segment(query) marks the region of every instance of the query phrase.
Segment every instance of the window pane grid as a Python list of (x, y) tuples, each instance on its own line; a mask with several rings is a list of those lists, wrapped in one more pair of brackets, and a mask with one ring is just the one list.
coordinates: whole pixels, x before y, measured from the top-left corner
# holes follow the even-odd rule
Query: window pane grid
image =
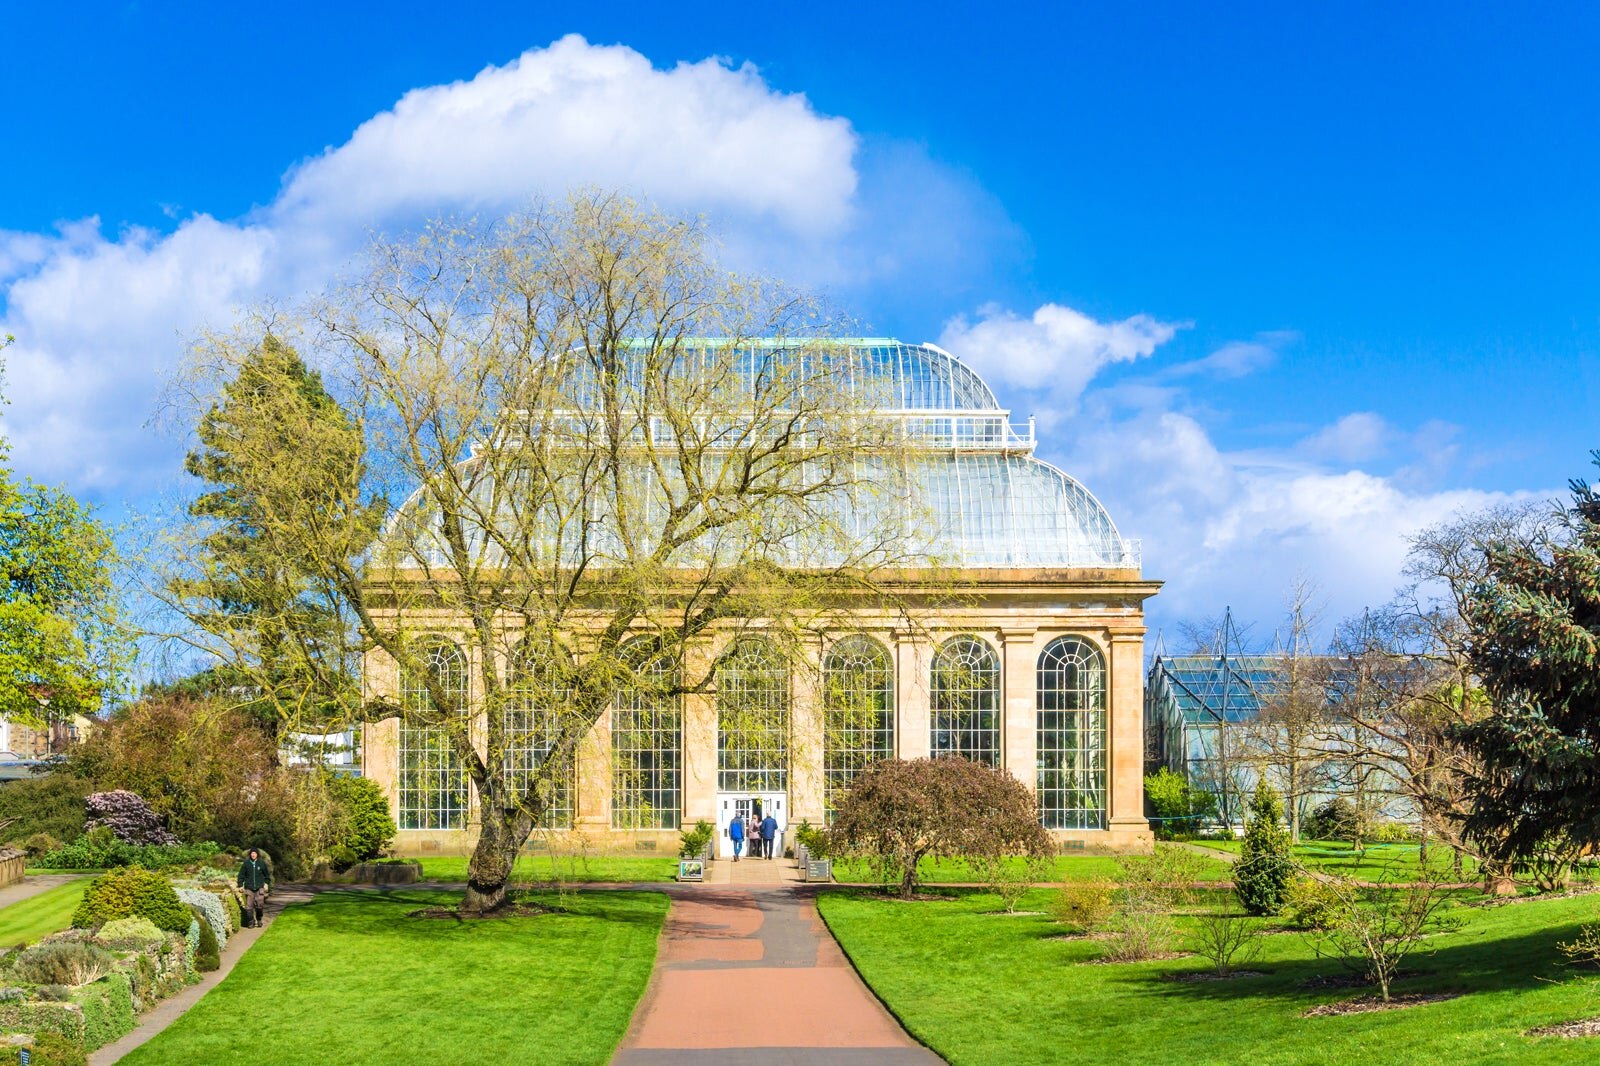
[(956, 755), (994, 766), (999, 766), (1000, 740), (999, 717), (999, 661), (992, 649), (983, 641), (973, 636), (959, 636), (945, 642), (936, 653), (932, 667), (932, 718), (930, 749), (933, 756)]
[(669, 687), (672, 675), (669, 664), (659, 659), (641, 665), (637, 682), (619, 689), (614, 699), (612, 717), (613, 775), (612, 818), (614, 827), (629, 829), (649, 828), (672, 829), (680, 827), (682, 719), (680, 699), (663, 691)]
[[(399, 725), (397, 793), (400, 829), (417, 830), (457, 829), (465, 826), (469, 781), (443, 726), (420, 726), (403, 719)], [(441, 642), (428, 648), (424, 656), (426, 669), (455, 702), (463, 700), (466, 690), (465, 658), (455, 645)], [(400, 678), (401, 705), (411, 711), (432, 711), (435, 705), (422, 679), (403, 669)]]
[(1065, 637), (1051, 641), (1039, 658), (1037, 682), (1037, 799), (1041, 822), (1050, 829), (1105, 829), (1107, 783), (1104, 661), (1099, 652), (1081, 638)]
[(789, 670), (764, 640), (741, 640), (716, 666), (716, 688), (718, 707), (718, 787), (720, 791), (783, 792), (787, 790), (789, 714)]
[[(525, 647), (520, 649), (513, 666), (512, 687), (502, 713), (502, 762), (508, 794), (519, 798), (535, 786), (535, 777), (560, 739), (564, 714), (570, 702), (570, 692), (562, 684), (557, 671), (541, 665), (537, 654)], [(546, 783), (549, 800), (536, 827), (543, 829), (560, 829), (572, 827), (575, 765), (570, 755), (561, 766), (551, 768)]]
[(894, 671), (888, 651), (877, 641), (862, 635), (846, 637), (833, 646), (824, 660), (823, 677), (824, 701), (824, 795), (826, 820), (831, 821), (838, 797), (847, 790), (857, 774), (875, 761), (894, 757)]

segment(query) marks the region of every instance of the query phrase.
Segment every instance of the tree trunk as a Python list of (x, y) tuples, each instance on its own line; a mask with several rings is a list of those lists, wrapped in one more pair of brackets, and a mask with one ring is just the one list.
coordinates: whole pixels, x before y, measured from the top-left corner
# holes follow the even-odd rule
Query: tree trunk
[(532, 819), (520, 810), (509, 812), (484, 806), (479, 841), (469, 862), (467, 890), (460, 909), (464, 915), (482, 916), (496, 911), (507, 903), (507, 886), (519, 850), (532, 831)]

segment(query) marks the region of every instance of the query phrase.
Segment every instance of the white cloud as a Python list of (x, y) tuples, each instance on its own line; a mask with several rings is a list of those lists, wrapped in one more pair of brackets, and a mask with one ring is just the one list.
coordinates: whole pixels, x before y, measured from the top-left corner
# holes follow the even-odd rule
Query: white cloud
[(1356, 463), (1373, 460), (1385, 454), (1398, 434), (1381, 416), (1371, 412), (1355, 412), (1346, 415), (1306, 439), (1301, 446), (1312, 457), (1348, 463)]
[(1048, 302), (1026, 319), (992, 304), (981, 309), (975, 322), (961, 315), (947, 323), (938, 343), (974, 366), (994, 385), (1011, 385), (1044, 393), (1049, 402), (1048, 414), (1042, 417), (1047, 424), (1053, 421), (1048, 415), (1071, 412), (1089, 381), (1105, 366), (1147, 358), (1157, 347), (1171, 339), (1182, 325), (1162, 322), (1144, 313), (1116, 322), (1102, 322), (1069, 307)]
[(862, 142), (846, 119), (819, 114), (803, 95), (774, 90), (754, 67), (710, 59), (658, 69), (631, 48), (593, 45), (572, 35), (462, 82), (416, 89), (354, 131), (349, 140), (289, 169), (278, 198), (241, 220), (189, 217), (168, 234), (137, 228), (108, 237), (97, 218), (69, 224), (53, 234), (0, 233), (0, 331), (18, 337), (7, 357), (11, 405), (4, 418), (19, 470), (104, 496), (142, 494), (176, 466), (172, 448), (144, 428), (188, 338), (203, 326), (226, 327), (243, 307), (267, 301), (290, 304), (321, 288), (377, 228), (400, 231), (439, 214), (498, 213), (585, 185), (623, 189), (676, 211), (705, 214), (724, 237), (732, 266), (797, 278), (814, 285), (867, 285), (916, 271), (973, 269), (944, 248), (912, 245), (913, 257), (882, 257), (883, 234), (906, 236), (935, 214), (954, 238), (966, 238), (965, 258), (982, 261), (971, 247), (1006, 228), (1004, 214), (971, 183), (917, 149), (873, 144), (865, 154), (883, 174), (861, 170)]

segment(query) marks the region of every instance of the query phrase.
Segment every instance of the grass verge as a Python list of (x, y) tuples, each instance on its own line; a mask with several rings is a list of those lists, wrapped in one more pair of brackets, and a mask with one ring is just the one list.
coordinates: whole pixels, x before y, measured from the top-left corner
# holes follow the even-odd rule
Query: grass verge
[[(1050, 873), (1044, 880), (1059, 882), (1093, 880), (1115, 881), (1117, 877), (1115, 858), (1108, 856), (1060, 856), (1055, 859)], [(925, 885), (971, 884), (982, 880), (978, 874), (962, 860), (945, 858), (925, 858), (919, 865), (919, 881)], [(843, 883), (878, 883), (868, 863), (857, 860), (842, 860), (834, 864), (833, 872), (836, 880)], [(1222, 859), (1205, 862), (1200, 879), (1206, 882), (1231, 879), (1231, 865)], [(1012, 864), (1020, 867), (1023, 861), (1019, 859)]]
[[(1337, 962), (1318, 958), (1297, 933), (1267, 936), (1262, 958), (1251, 966), (1266, 976), (1190, 983), (1165, 979), (1176, 972), (1205, 970), (1208, 964), (1195, 958), (1129, 964), (1084, 965), (1102, 954), (1097, 941), (1056, 939), (1063, 929), (1043, 916), (998, 916), (994, 896), (974, 891), (946, 901), (903, 903), (848, 889), (819, 896), (821, 914), (863, 977), (912, 1033), (953, 1064), (1116, 1061), (1120, 1064), (1235, 1063), (1269, 1066), (1339, 1062), (1434, 1066), (1438, 1063), (1515, 1063), (1521, 1066), (1592, 1062), (1600, 1058), (1600, 1042), (1522, 1036), (1531, 1027), (1600, 1014), (1600, 995), (1591, 976), (1566, 967), (1555, 945), (1595, 916), (1593, 896), (1457, 910), (1467, 924), (1430, 942), (1430, 953), (1412, 956), (1395, 993), (1465, 992), (1459, 999), (1385, 1012), (1313, 1018), (1301, 1016), (1310, 1007), (1363, 994), (1367, 989), (1313, 990), (1301, 986), (1308, 978), (1342, 973)], [(1041, 911), (1049, 901), (1045, 891), (1035, 891), (1021, 907)]]
[[(665, 882), (674, 881), (677, 871), (677, 857), (614, 855), (520, 855), (513, 868), (512, 882), (526, 884), (548, 883), (554, 881), (582, 883)], [(429, 856), (413, 858), (422, 864), (422, 875), (425, 880), (464, 882), (467, 878), (468, 857), (463, 856)]]
[[(410, 910), (459, 902), (455, 893), (350, 890), (323, 892), (309, 904), (288, 908), (222, 983), (168, 1029), (121, 1061), (130, 1064), (294, 1063), (329, 1062), (383, 1066), (396, 1062), (605, 1063), (620, 1040), (650, 972), (668, 899), (653, 893), (614, 892), (569, 894), (561, 901), (566, 913), (475, 922), (406, 918)], [(551, 902), (548, 894), (532, 893), (527, 898)]]
[(31, 943), (51, 933), (68, 928), (71, 923), (71, 916), (82, 898), (90, 879), (84, 876), (0, 909), (0, 947), (11, 947), (25, 943)]

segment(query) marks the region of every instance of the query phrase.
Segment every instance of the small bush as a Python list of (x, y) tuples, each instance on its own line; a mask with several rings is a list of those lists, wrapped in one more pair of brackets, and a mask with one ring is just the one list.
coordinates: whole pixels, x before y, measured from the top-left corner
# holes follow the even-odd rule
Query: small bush
[(48, 833), (38, 831), (20, 842), (20, 846), (26, 853), (30, 860), (36, 860), (42, 856), (61, 847), (61, 841)]
[(123, 973), (112, 973), (103, 980), (81, 989), (72, 999), (83, 1011), (85, 1032), (84, 1045), (86, 1049), (92, 1051), (113, 1041), (131, 1031), (135, 1024), (131, 985), (128, 975)]
[(1385, 820), (1371, 822), (1365, 829), (1364, 835), (1367, 840), (1376, 843), (1417, 843), (1420, 839), (1420, 832), (1416, 827), (1403, 822)]
[(1310, 839), (1351, 841), (1355, 839), (1360, 824), (1360, 814), (1350, 801), (1341, 797), (1335, 797), (1318, 806), (1302, 826), (1302, 836)]
[(72, 925), (78, 928), (94, 927), (118, 918), (146, 917), (161, 929), (180, 931), (187, 927), (188, 916), (172, 887), (160, 874), (136, 866), (110, 872), (91, 881), (79, 906), (73, 914)]
[(40, 985), (58, 984), (70, 987), (77, 987), (100, 979), (111, 971), (115, 958), (104, 949), (88, 943), (66, 941), (39, 944), (20, 953), (13, 965), (13, 973), (19, 980)]
[(814, 826), (807, 820), (803, 820), (795, 830), (795, 841), (797, 846), (803, 846), (813, 858), (828, 858), (828, 839), (826, 829), (822, 827)]
[(228, 932), (228, 918), (223, 905), (216, 895), (203, 889), (187, 888), (180, 888), (175, 890), (180, 901), (196, 910), (204, 916), (216, 939), (218, 952), (226, 948)]
[(1300, 877), (1293, 880), (1284, 893), (1284, 903), (1279, 915), (1292, 927), (1303, 930), (1317, 930), (1329, 928), (1336, 916), (1341, 902), (1337, 889), (1325, 882), (1307, 877)]
[(1194, 953), (1212, 962), (1215, 974), (1228, 977), (1239, 966), (1247, 965), (1259, 957), (1262, 948), (1260, 920), (1241, 914), (1225, 912), (1209, 912), (1199, 916), (1196, 922), (1192, 948)]
[(169, 845), (135, 845), (119, 841), (105, 827), (97, 827), (70, 844), (64, 845), (41, 856), (40, 864), (49, 867), (68, 869), (94, 869), (139, 866), (149, 869), (162, 869), (202, 862), (218, 854), (218, 845), (211, 842)]
[(223, 886), (219, 889), (215, 888), (208, 889), (216, 895), (221, 902), (226, 912), (230, 934), (237, 932), (242, 926), (242, 910), (237, 896), (228, 886)]
[(349, 852), (352, 857), (347, 866), (377, 858), (395, 838), (397, 829), (390, 812), (388, 799), (381, 787), (370, 778), (338, 775), (331, 782), (332, 798), (343, 810), (346, 820), (344, 837), (335, 846)]
[(993, 855), (975, 857), (970, 863), (980, 881), (1000, 898), (1007, 914), (1014, 913), (1025, 894), (1040, 882), (1047, 879), (1053, 867), (1053, 857), (1046, 854), (1017, 856)]
[(1158, 956), (1170, 950), (1176, 933), (1175, 925), (1169, 914), (1163, 910), (1124, 904), (1116, 908), (1105, 924), (1102, 937), (1105, 947), (1104, 957), (1110, 961), (1121, 962), (1137, 961)]
[[(34, 1066), (87, 1066), (87, 1052), (79, 1042), (56, 1033), (42, 1032), (34, 1035), (30, 1053), (30, 1063)], [(0, 1047), (0, 1066), (13, 1066), (21, 1063), (20, 1048), (13, 1046)]]
[(209, 921), (201, 910), (196, 907), (193, 911), (199, 926), (199, 934), (197, 950), (195, 956), (195, 967), (198, 972), (212, 972), (220, 968), (220, 950), (218, 938)]
[(1145, 794), (1156, 823), (1155, 832), (1159, 839), (1167, 839), (1197, 831), (1203, 820), (1215, 813), (1216, 800), (1210, 794), (1193, 789), (1186, 777), (1172, 772), (1168, 767), (1162, 767), (1155, 773), (1144, 777)]
[(109, 921), (102, 926), (97, 935), (98, 939), (113, 947), (128, 950), (137, 950), (163, 943), (166, 934), (146, 917), (129, 917)]
[(1600, 922), (1581, 925), (1578, 935), (1572, 941), (1558, 942), (1557, 947), (1573, 965), (1593, 966), (1600, 965)]
[(701, 818), (692, 829), (683, 830), (680, 836), (680, 845), (679, 856), (685, 858), (695, 858), (700, 856), (710, 842), (715, 830), (713, 824)]
[(1114, 911), (1113, 885), (1102, 881), (1068, 882), (1051, 898), (1050, 911), (1055, 920), (1084, 933), (1096, 932), (1105, 926)]

